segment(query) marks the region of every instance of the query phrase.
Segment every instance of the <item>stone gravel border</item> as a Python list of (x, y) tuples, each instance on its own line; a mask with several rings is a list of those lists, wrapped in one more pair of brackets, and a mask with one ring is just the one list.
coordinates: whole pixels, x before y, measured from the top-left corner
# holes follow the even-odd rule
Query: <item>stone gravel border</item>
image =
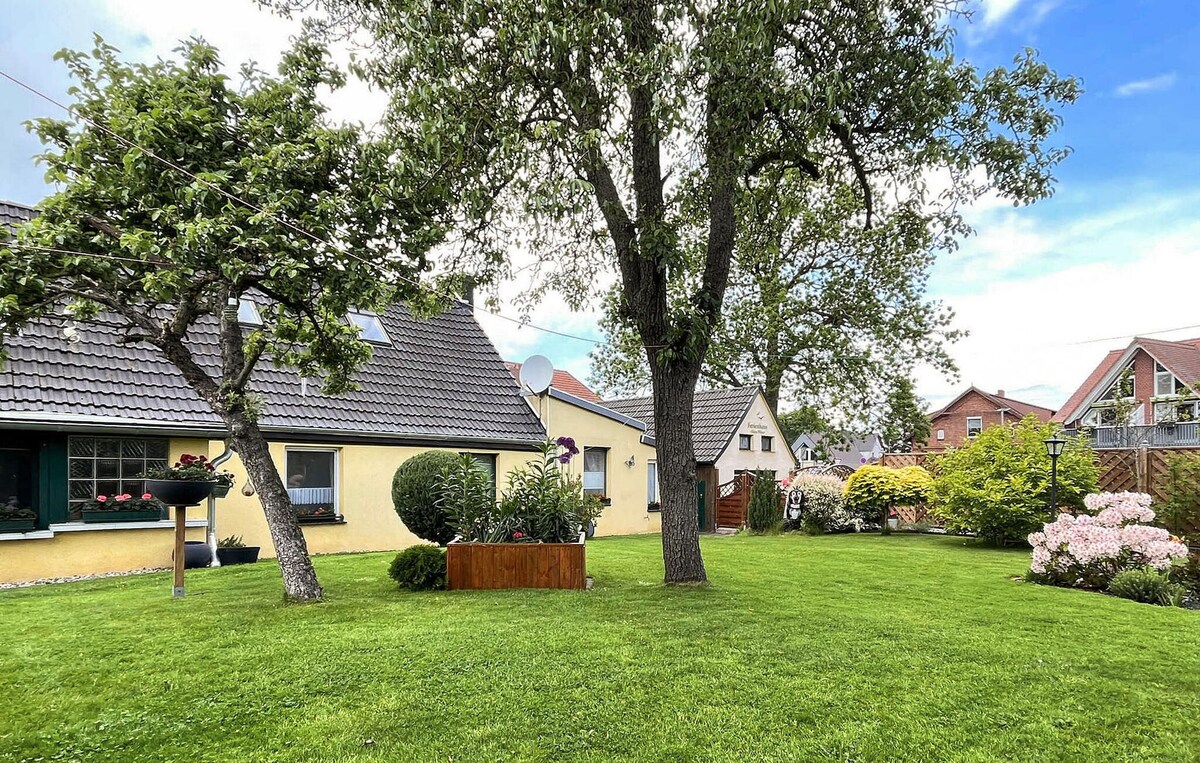
[(160, 567), (158, 568), (145, 568), (129, 571), (116, 572), (38, 579), (38, 580), (15, 583), (0, 583), (0, 590), (22, 588), (63, 583), (84, 581), (147, 574), (170, 571), (171, 567)]

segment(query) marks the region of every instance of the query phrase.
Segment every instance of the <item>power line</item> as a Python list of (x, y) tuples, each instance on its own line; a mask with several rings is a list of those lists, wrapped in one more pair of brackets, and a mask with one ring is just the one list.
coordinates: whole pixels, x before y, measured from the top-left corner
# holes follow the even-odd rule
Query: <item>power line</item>
[(0, 242), (0, 248), (36, 250), (43, 252), (86, 257), (164, 267), (170, 267), (174, 264), (167, 261), (125, 257), (93, 252), (87, 252), (42, 246), (13, 241), (14, 242)]
[[(22, 89), (65, 111), (74, 119), (87, 124), (109, 135), (127, 147), (140, 151), (154, 160), (174, 170), (231, 201), (241, 205), (286, 227), (318, 244), (331, 247), (340, 253), (376, 270), (379, 274), (396, 278), (439, 297), (464, 305), (473, 311), (481, 309), (459, 296), (438, 291), (425, 283), (399, 272), (388, 273), (378, 264), (365, 259), (294, 224), (270, 212), (258, 205), (237, 196), (196, 175), (168, 159), (163, 158), (156, 153), (135, 143), (107, 127), (79, 113), (71, 107), (0, 69), (0, 76)], [(605, 345), (606, 341), (555, 330), (495, 312), (483, 311), (484, 313), (521, 326), (526, 326), (549, 334), (597, 345)]]
[(1169, 333), (1177, 331), (1200, 329), (1200, 324), (1190, 325), (1153, 331), (1136, 333), (1081, 341), (1070, 343), (1070, 346), (1074, 346), (1126, 339), (1130, 339), (1143, 336), (1152, 336), (1158, 334)]

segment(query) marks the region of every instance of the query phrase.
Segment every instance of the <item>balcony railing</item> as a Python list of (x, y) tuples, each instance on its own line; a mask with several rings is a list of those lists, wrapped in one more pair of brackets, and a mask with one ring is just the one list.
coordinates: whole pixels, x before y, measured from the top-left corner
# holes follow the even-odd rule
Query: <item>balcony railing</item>
[(1200, 447), (1200, 422), (1177, 422), (1143, 426), (1115, 427), (1098, 427), (1078, 431), (1079, 435), (1088, 436), (1095, 449), (1114, 449), (1148, 447)]

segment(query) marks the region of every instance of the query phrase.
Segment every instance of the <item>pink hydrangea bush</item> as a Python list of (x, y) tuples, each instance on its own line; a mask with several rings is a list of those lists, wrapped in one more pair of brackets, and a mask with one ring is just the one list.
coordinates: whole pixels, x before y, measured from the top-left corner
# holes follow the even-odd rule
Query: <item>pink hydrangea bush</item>
[(1142, 523), (1152, 522), (1156, 514), (1150, 507), (1151, 497), (1141, 492), (1089, 494), (1085, 499), (1085, 506), (1095, 514), (1063, 515), (1044, 526), (1042, 531), (1029, 534), (1028, 540), (1032, 547), (1031, 577), (1036, 580), (1065, 586), (1104, 590), (1115, 575), (1122, 570), (1148, 567), (1159, 571), (1168, 569), (1176, 559), (1186, 558), (1188, 553), (1186, 545), (1170, 535), (1167, 530)]

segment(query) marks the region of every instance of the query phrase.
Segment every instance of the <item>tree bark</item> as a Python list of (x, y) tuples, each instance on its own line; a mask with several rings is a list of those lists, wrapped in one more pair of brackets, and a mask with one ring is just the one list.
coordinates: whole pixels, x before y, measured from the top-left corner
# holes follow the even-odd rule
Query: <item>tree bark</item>
[(286, 598), (289, 602), (306, 603), (320, 601), (324, 595), (308, 552), (306, 541), (282, 480), (269, 450), (268, 443), (255, 422), (246, 415), (228, 414), (226, 420), (232, 442), (258, 495), (264, 511), (281, 572)]
[(694, 391), (699, 374), (698, 366), (690, 372), (687, 368), (652, 366), (652, 379), (655, 407), (656, 456), (662, 490), (662, 541), (665, 582), (669, 584), (707, 583), (707, 576), (700, 549), (696, 489), (696, 466), (692, 435), (692, 412)]

